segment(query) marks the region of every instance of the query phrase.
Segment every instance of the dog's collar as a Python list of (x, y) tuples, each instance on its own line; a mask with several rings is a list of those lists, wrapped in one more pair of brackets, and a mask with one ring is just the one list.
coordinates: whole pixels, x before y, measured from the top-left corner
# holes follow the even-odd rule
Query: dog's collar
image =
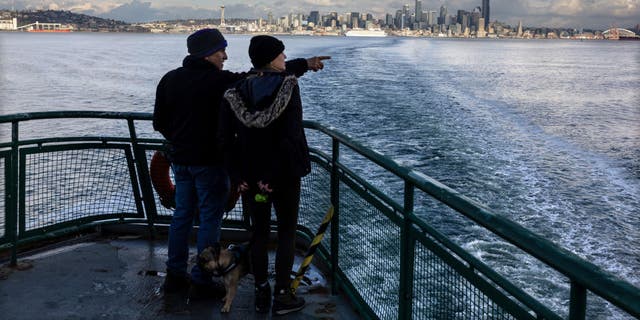
[(242, 254), (243, 248), (239, 247), (241, 246), (236, 246), (230, 245), (228, 249), (229, 251), (233, 252), (233, 256), (232, 261), (227, 267), (223, 268), (218, 268), (212, 271), (213, 276), (222, 277), (231, 271), (238, 266), (238, 261), (239, 261)]
[(222, 277), (234, 269), (238, 265), (234, 260), (232, 263), (225, 268), (219, 268), (213, 271), (212, 273), (213, 275), (218, 277)]

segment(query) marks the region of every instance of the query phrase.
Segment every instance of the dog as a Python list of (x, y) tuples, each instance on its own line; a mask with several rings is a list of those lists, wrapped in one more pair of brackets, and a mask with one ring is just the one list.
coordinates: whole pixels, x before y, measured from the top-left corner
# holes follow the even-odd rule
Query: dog
[(240, 279), (249, 273), (250, 269), (249, 252), (249, 248), (248, 244), (235, 245), (231, 245), (226, 249), (221, 249), (219, 242), (214, 245), (206, 248), (198, 256), (198, 264), (201, 269), (214, 275), (222, 277), (226, 293), (223, 299), (224, 304), (221, 310), (222, 313), (229, 313), (232, 302), (237, 292), (238, 284)]

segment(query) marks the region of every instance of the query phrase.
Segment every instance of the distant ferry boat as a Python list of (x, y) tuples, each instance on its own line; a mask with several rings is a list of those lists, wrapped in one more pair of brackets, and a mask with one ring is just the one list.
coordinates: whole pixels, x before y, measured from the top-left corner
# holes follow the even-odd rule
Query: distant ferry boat
[(388, 35), (382, 30), (367, 30), (358, 29), (354, 30), (346, 31), (345, 36), (352, 37), (385, 37)]
[(37, 22), (17, 27), (18, 30), (23, 30), (27, 32), (44, 33), (67, 33), (72, 31), (72, 26), (66, 25), (59, 23), (42, 23), (35, 21)]
[(71, 32), (71, 29), (30, 29), (32, 30), (27, 30), (27, 32), (44, 33), (64, 33)]

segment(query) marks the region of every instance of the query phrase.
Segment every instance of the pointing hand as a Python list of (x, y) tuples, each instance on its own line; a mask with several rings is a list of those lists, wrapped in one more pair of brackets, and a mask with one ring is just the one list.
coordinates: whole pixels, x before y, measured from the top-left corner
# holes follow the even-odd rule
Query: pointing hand
[(323, 60), (331, 59), (331, 57), (329, 56), (315, 56), (307, 59), (308, 69), (313, 71), (315, 72), (324, 68)]

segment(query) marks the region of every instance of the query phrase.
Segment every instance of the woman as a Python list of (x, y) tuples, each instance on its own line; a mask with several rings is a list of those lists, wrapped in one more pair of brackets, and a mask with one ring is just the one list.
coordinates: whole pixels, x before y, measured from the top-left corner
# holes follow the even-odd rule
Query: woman
[(296, 296), (290, 288), (290, 274), (293, 264), (300, 195), (300, 179), (310, 172), (309, 152), (302, 124), (302, 108), (297, 78), (285, 71), (284, 43), (274, 37), (262, 35), (251, 38), (249, 53), (254, 68), (248, 78), (239, 82), (225, 93), (220, 119), (219, 145), (225, 157), (226, 166), (232, 178), (243, 188), (244, 196), (249, 198), (249, 208), (253, 231), (251, 254), (256, 290), (256, 312), (268, 312), (271, 302), (271, 289), (267, 277), (268, 260), (267, 249), (270, 227), (271, 205), (276, 209), (278, 236), (275, 266), (276, 277), (272, 311), (274, 315), (281, 315), (300, 310), (304, 307), (304, 299)]

